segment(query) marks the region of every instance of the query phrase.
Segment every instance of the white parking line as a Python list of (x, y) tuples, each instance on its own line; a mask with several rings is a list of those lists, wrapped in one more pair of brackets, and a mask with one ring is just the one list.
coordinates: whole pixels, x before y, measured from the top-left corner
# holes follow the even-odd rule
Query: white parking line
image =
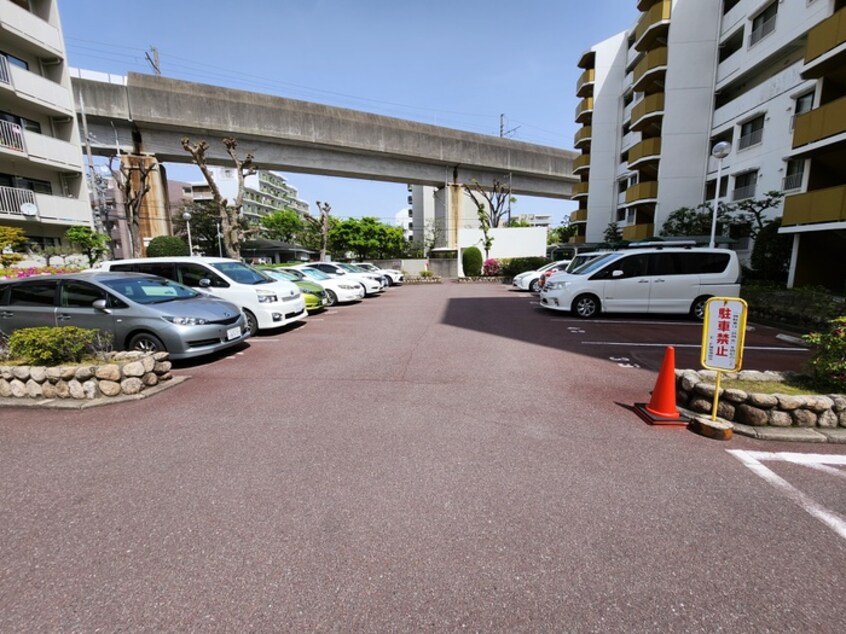
[(741, 450), (726, 450), (756, 474), (775, 487), (811, 515), (831, 528), (841, 537), (846, 539), (846, 520), (837, 513), (825, 508), (768, 468), (762, 464), (763, 460), (782, 461), (813, 467), (833, 465), (846, 466), (846, 456), (842, 456), (818, 454), (805, 454), (782, 452), (761, 452)]
[(656, 325), (667, 326), (665, 325), (693, 326), (703, 328), (701, 323), (686, 321), (681, 322), (665, 321), (646, 321), (624, 320), (613, 320), (591, 319), (590, 321), (577, 318), (551, 318), (549, 321), (570, 323), (571, 322), (578, 322), (584, 324), (613, 324)]
[[(669, 345), (678, 348), (700, 348), (701, 344), (685, 344), (677, 343), (673, 344), (663, 343), (648, 343), (626, 342), (581, 341), (582, 345), (588, 345), (638, 347), (665, 347)], [(793, 352), (803, 352), (809, 350), (806, 348), (755, 346), (744, 346), (744, 350), (772, 351)]]

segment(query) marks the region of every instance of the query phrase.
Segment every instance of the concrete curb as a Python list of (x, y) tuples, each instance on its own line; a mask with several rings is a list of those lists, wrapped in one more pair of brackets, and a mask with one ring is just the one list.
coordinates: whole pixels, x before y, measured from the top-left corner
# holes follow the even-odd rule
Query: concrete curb
[(791, 427), (787, 428), (767, 426), (756, 427), (728, 421), (718, 418), (713, 421), (708, 417), (682, 408), (678, 408), (680, 412), (692, 419), (688, 429), (706, 437), (719, 440), (730, 440), (735, 433), (739, 435), (768, 441), (824, 443), (846, 444), (846, 428), (801, 428)]
[(0, 408), (12, 408), (16, 407), (25, 408), (81, 409), (85, 409), (118, 403), (141, 400), (159, 393), (169, 388), (174, 387), (191, 378), (190, 376), (174, 376), (168, 380), (148, 388), (136, 395), (121, 395), (113, 397), (102, 397), (94, 399), (39, 399), (0, 397)]

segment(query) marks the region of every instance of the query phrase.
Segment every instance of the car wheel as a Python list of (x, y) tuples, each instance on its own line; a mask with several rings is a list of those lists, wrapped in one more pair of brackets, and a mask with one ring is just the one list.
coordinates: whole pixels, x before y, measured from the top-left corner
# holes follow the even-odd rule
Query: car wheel
[(541, 289), (539, 289), (539, 284), (537, 279), (536, 279), (531, 282), (529, 286), (529, 290), (532, 292), (537, 292)]
[(385, 278), (389, 287), (393, 286), (394, 284), (393, 278), (390, 276), (385, 276)]
[(594, 317), (599, 313), (600, 309), (599, 301), (594, 295), (579, 295), (573, 302), (573, 312), (575, 312), (578, 317), (586, 319)]
[(697, 298), (693, 303), (690, 311), (690, 315), (694, 320), (699, 321), (703, 321), (705, 314), (705, 309), (706, 303), (711, 298), (707, 296), (703, 296)]
[(334, 306), (337, 302), (337, 296), (335, 292), (327, 288), (326, 292), (327, 302), (326, 307)]
[(148, 353), (163, 352), (167, 352), (166, 348), (161, 340), (151, 333), (140, 333), (133, 336), (129, 341), (128, 348), (131, 351), (138, 351)]
[(249, 332), (250, 336), (255, 336), (258, 331), (258, 323), (256, 318), (254, 314), (246, 309), (243, 311), (246, 323), (246, 326)]

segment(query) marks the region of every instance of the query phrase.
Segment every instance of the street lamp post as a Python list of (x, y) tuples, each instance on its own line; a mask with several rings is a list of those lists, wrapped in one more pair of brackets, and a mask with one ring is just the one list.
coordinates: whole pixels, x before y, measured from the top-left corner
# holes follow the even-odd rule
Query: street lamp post
[(186, 210), (182, 215), (183, 218), (186, 222), (187, 236), (188, 238), (189, 254), (193, 256), (193, 247), (191, 234), (190, 221), (192, 214)]
[(722, 164), (723, 159), (728, 156), (732, 148), (731, 143), (724, 141), (720, 141), (713, 146), (711, 154), (717, 161), (718, 165), (715, 192), (713, 203), (712, 221), (709, 248), (715, 248), (715, 238), (717, 221), (718, 205), (718, 201), (720, 196), (720, 192)]
[(222, 236), (220, 227), (220, 223), (218, 221), (217, 226), (217, 238), (219, 250), (219, 257), (222, 257), (222, 245), (221, 240)]

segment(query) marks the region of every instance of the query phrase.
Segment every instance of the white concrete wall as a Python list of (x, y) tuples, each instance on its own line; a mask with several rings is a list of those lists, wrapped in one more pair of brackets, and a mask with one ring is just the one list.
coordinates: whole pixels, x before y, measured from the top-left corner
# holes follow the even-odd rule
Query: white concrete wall
[[(542, 227), (530, 227), (528, 228), (499, 228), (490, 230), (490, 235), (494, 240), (488, 257), (496, 259), (520, 257), (544, 256), (546, 252), (546, 246), (547, 230)], [(474, 245), (479, 248), (484, 258), (483, 235), (481, 229), (460, 229), (458, 233), (459, 245), (462, 250)]]

